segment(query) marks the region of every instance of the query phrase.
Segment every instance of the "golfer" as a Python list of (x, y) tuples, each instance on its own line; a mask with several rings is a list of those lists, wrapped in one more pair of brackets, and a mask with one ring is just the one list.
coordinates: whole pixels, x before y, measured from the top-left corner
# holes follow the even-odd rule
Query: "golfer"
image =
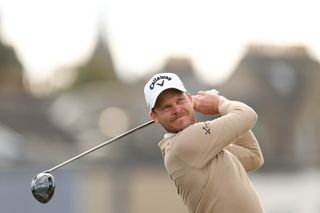
[[(155, 122), (160, 124), (166, 132), (163, 139), (158, 144), (163, 156), (166, 169), (170, 178), (174, 181), (177, 191), (190, 213), (260, 213), (264, 212), (263, 208), (247, 172), (255, 170), (263, 164), (263, 157), (257, 141), (251, 130), (256, 123), (257, 115), (253, 109), (241, 102), (229, 100), (210, 91), (201, 91), (193, 97), (188, 93), (179, 77), (173, 73), (159, 73), (152, 77), (146, 84), (144, 90), (146, 102), (150, 110), (150, 116)], [(204, 122), (196, 122), (195, 112), (207, 115), (220, 115), (218, 118)]]

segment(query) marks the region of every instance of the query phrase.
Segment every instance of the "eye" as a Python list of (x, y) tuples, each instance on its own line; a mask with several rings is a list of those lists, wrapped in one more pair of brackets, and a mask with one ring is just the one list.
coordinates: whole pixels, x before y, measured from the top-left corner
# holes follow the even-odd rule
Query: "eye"
[(180, 104), (184, 103), (186, 99), (183, 97), (182, 97), (178, 99), (177, 102), (179, 104)]
[(164, 111), (169, 110), (170, 109), (170, 105), (163, 105), (165, 106), (161, 107), (161, 110)]

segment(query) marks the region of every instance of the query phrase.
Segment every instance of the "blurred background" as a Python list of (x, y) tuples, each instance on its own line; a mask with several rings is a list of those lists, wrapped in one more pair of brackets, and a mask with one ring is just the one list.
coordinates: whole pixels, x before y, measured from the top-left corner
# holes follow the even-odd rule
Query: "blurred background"
[[(143, 94), (144, 83), (156, 72), (175, 72), (180, 76), (191, 93), (216, 87), (227, 98), (246, 102), (256, 110), (259, 116), (254, 132), (261, 146), (265, 159), (264, 167), (250, 175), (267, 213), (320, 213), (320, 171), (320, 112), (318, 108), (320, 101), (320, 31), (316, 23), (320, 18), (315, 1), (252, 1), (198, 1), (166, 0), (158, 1), (136, 0), (92, 0), (88, 1), (64, 0), (49, 1), (37, 0), (22, 1), (14, 0), (0, 0), (0, 205), (1, 212), (63, 212), (74, 213), (96, 212), (136, 213), (147, 212), (187, 212), (176, 192), (174, 185), (167, 176), (157, 144), (164, 132), (158, 125), (152, 125), (72, 163), (54, 172), (57, 186), (55, 194), (48, 204), (40, 204), (31, 196), (30, 183), (35, 175), (100, 143), (149, 120)], [(197, 115), (200, 121), (212, 118)]]

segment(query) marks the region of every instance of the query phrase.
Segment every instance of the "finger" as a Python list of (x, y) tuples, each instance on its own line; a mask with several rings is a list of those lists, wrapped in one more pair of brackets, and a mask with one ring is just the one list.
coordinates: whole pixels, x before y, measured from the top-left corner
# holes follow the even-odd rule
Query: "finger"
[(192, 96), (192, 100), (195, 102), (199, 102), (199, 98), (196, 96)]
[(204, 91), (198, 91), (198, 93), (197, 94), (202, 96), (206, 94), (206, 92)]
[(214, 89), (212, 89), (207, 92), (214, 95), (218, 95), (219, 93), (219, 91)]
[(193, 109), (195, 109), (196, 110), (198, 106), (198, 103), (194, 98), (192, 102)]

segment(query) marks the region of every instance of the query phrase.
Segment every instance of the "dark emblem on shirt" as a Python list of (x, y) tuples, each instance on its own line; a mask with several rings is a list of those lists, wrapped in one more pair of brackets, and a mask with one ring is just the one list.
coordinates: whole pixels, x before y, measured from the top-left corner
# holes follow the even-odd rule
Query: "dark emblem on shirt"
[(212, 134), (210, 132), (210, 128), (207, 123), (204, 123), (204, 127), (202, 127), (203, 131), (204, 129), (205, 131), (206, 136), (208, 134)]

